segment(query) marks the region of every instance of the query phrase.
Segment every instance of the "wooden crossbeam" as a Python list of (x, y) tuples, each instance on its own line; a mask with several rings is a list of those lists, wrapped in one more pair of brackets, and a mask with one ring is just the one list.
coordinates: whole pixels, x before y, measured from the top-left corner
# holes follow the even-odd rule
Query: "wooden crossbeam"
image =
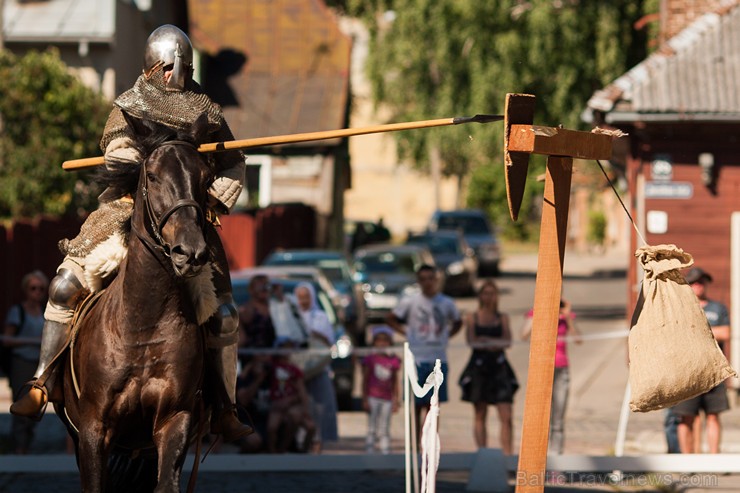
[(551, 156), (566, 156), (583, 159), (604, 160), (611, 158), (612, 152), (612, 136), (581, 131), (577, 131), (555, 127), (551, 127), (535, 125), (520, 125), (511, 126), (508, 151), (513, 152), (533, 153)]

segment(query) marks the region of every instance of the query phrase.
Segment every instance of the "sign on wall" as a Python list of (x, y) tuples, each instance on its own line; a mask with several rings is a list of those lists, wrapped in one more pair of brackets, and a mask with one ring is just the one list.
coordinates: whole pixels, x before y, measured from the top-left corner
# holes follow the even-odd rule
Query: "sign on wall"
[(689, 182), (646, 182), (645, 187), (645, 199), (690, 199), (693, 195), (693, 184)]

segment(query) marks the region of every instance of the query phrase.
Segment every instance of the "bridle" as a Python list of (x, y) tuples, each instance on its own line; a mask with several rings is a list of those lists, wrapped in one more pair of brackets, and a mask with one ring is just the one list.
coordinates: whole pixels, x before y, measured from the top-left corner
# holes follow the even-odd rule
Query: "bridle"
[[(180, 199), (168, 209), (158, 218), (152, 206), (150, 201), (148, 188), (149, 184), (147, 176), (146, 165), (149, 158), (147, 157), (142, 164), (140, 174), (141, 193), (145, 208), (146, 214), (145, 220), (149, 223), (150, 227), (145, 234), (135, 227), (134, 222), (131, 223), (132, 230), (151, 251), (158, 252), (170, 259), (172, 247), (162, 236), (162, 231), (170, 217), (178, 210), (185, 207), (192, 207), (196, 209), (197, 215), (197, 221), (201, 230), (205, 232), (205, 223), (203, 209), (199, 203), (194, 200), (188, 199)], [(185, 146), (197, 149), (196, 145), (190, 142), (181, 140), (171, 140), (163, 143), (158, 147), (171, 146)]]

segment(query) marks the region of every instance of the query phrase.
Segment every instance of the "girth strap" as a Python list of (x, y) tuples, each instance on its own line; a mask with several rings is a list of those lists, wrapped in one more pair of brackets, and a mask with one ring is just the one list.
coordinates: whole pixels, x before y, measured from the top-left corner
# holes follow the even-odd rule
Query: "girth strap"
[(69, 360), (72, 380), (77, 398), (80, 396), (80, 390), (77, 379), (74, 363), (73, 353), (74, 349), (74, 344), (79, 331), (80, 322), (87, 314), (97, 302), (102, 294), (106, 290), (102, 290), (88, 296), (82, 303), (76, 312), (72, 322), (72, 326), (70, 331), (69, 344), (70, 356)]

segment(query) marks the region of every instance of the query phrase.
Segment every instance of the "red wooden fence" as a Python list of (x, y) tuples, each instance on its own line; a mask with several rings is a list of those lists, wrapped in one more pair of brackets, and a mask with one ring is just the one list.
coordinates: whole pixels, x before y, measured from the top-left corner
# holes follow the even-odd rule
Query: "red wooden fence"
[[(250, 212), (242, 212), (220, 217), (222, 226), (219, 232), (232, 270), (258, 265), (274, 248), (310, 248), (315, 246), (316, 215), (313, 208), (300, 204), (273, 205)], [(32, 220), (17, 220), (7, 227), (0, 226), (0, 267), (2, 274), (0, 278), (0, 315), (3, 321), (8, 307), (21, 300), (20, 283), (23, 276), (33, 270), (41, 270), (51, 279), (63, 258), (57, 246), (59, 240), (76, 236), (81, 225), (81, 220), (41, 218)]]

